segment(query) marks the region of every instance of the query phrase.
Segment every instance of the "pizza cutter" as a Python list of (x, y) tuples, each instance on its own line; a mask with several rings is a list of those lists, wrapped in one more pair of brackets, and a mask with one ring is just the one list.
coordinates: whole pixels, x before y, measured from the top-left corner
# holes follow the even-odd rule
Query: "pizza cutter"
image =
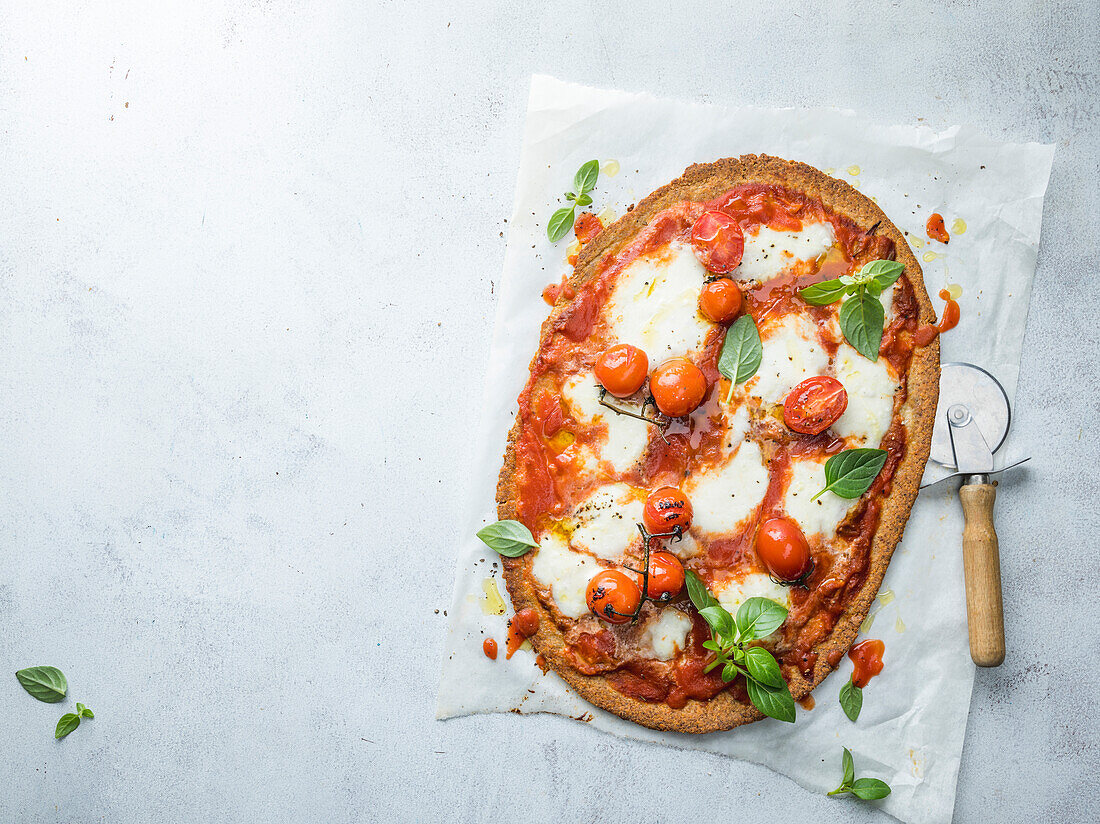
[(996, 486), (995, 479), (999, 474), (1028, 460), (1024, 459), (995, 471), (993, 454), (1003, 443), (1009, 430), (1011, 415), (1007, 394), (997, 380), (987, 371), (970, 363), (948, 363), (941, 367), (940, 394), (931, 447), (931, 460), (957, 471), (933, 483), (961, 477), (959, 493), (964, 515), (963, 554), (970, 651), (974, 663), (983, 667), (999, 666), (1005, 658), (1005, 644), (998, 541), (993, 521)]

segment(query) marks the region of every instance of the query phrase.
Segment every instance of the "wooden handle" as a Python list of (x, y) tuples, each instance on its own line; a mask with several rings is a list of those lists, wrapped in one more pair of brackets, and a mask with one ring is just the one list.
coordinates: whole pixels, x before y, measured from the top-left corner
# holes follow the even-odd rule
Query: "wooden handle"
[(987, 483), (961, 485), (960, 495), (965, 521), (963, 536), (963, 557), (971, 657), (977, 666), (988, 667), (1000, 666), (1005, 656), (1005, 643), (998, 541), (993, 522), (993, 512), (996, 495), (995, 485)]

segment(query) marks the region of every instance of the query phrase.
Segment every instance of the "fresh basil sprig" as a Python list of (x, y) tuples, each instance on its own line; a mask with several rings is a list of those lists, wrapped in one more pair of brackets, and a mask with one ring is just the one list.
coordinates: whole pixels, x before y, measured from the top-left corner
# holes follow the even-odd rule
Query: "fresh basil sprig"
[(476, 534), (483, 542), (500, 555), (511, 558), (522, 556), (531, 549), (539, 546), (529, 529), (520, 522), (513, 520), (502, 520), (489, 525), (481, 529)]
[(854, 761), (850, 752), (847, 748), (843, 748), (842, 764), (843, 776), (841, 785), (827, 795), (832, 796), (849, 793), (863, 800), (878, 800), (891, 794), (891, 788), (882, 780), (871, 778), (855, 778)]
[(822, 282), (800, 290), (800, 297), (809, 304), (821, 306), (831, 304), (850, 296), (840, 308), (839, 319), (842, 332), (850, 344), (862, 355), (873, 361), (877, 361), (885, 320), (885, 314), (879, 297), (884, 290), (898, 280), (905, 268), (899, 261), (875, 260), (863, 266), (858, 273)]
[(747, 314), (739, 318), (727, 331), (718, 360), (718, 371), (730, 381), (730, 388), (726, 398), (727, 405), (736, 385), (743, 383), (755, 375), (759, 368), (762, 360), (762, 346), (758, 329), (752, 317)]
[(94, 719), (94, 714), (91, 710), (81, 703), (77, 701), (75, 713), (66, 713), (59, 720), (55, 729), (55, 739), (61, 739), (68, 735), (80, 725), (82, 718)]
[(795, 719), (794, 702), (778, 663), (772, 654), (762, 646), (749, 646), (749, 642), (770, 636), (786, 619), (788, 610), (773, 600), (757, 597), (748, 599), (739, 607), (736, 618), (723, 608), (693, 571), (687, 570), (686, 583), (689, 596), (698, 611), (712, 630), (712, 638), (704, 642), (703, 647), (715, 654), (715, 659), (704, 668), (705, 673), (722, 666), (721, 678), (728, 683), (741, 674), (746, 680), (746, 687), (751, 703), (766, 716), (793, 723)]
[(67, 681), (63, 673), (55, 667), (49, 666), (37, 666), (19, 670), (15, 673), (19, 682), (30, 695), (40, 701), (48, 703), (57, 703), (64, 699), (67, 692)]
[(839, 702), (847, 717), (853, 722), (857, 720), (861, 711), (863, 701), (862, 690), (850, 680), (842, 686), (839, 695)]
[(858, 448), (843, 451), (829, 458), (825, 465), (826, 486), (812, 497), (811, 501), (815, 500), (826, 492), (831, 491), (841, 498), (850, 499), (858, 498), (868, 490), (885, 464), (888, 454), (884, 449)]
[(570, 191), (565, 194), (566, 200), (571, 202), (571, 206), (563, 207), (554, 212), (547, 226), (547, 234), (550, 241), (555, 243), (564, 237), (573, 226), (575, 218), (575, 210), (577, 206), (585, 207), (593, 202), (591, 197), (588, 193), (594, 189), (599, 175), (599, 160), (591, 160), (582, 165), (575, 175), (574, 182), (574, 191)]

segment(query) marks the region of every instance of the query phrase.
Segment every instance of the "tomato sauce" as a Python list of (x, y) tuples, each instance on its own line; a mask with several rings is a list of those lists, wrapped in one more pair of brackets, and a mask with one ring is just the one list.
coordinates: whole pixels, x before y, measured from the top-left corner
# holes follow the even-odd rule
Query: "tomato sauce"
[(938, 213), (932, 213), (929, 217), (926, 223), (926, 233), (932, 239), (945, 244), (949, 242), (950, 237), (945, 225), (944, 219), (942, 215)]
[[(837, 349), (835, 307), (809, 307), (796, 296), (800, 288), (856, 270), (872, 260), (895, 258), (894, 242), (832, 212), (807, 195), (764, 184), (745, 184), (706, 203), (681, 202), (662, 210), (623, 249), (585, 270), (583, 283), (553, 285), (556, 307), (532, 366), (530, 380), (519, 398), (520, 431), (515, 443), (517, 517), (535, 532), (554, 523), (603, 480), (578, 471), (578, 455), (594, 454), (607, 433), (605, 424), (585, 425), (572, 419), (560, 399), (563, 384), (578, 372), (590, 370), (599, 354), (610, 344), (598, 323), (619, 275), (640, 256), (656, 253), (670, 241), (687, 241), (696, 218), (706, 210), (719, 209), (736, 220), (743, 230), (763, 224), (775, 230), (799, 231), (805, 223), (828, 221), (838, 242), (822, 260), (803, 263), (772, 279), (743, 289), (744, 308), (760, 326), (793, 310), (808, 314), (821, 329), (823, 346), (831, 357)], [(905, 452), (905, 428), (897, 417), (881, 443), (889, 457), (874, 485), (837, 531), (850, 545), (840, 561), (813, 543), (814, 570), (807, 580), (791, 589), (791, 608), (774, 650), (781, 664), (812, 676), (817, 660), (814, 647), (828, 635), (867, 577), (872, 539), (878, 527), (880, 503)], [(636, 624), (587, 632), (591, 625), (566, 618), (550, 606), (566, 641), (565, 657), (581, 674), (603, 674), (622, 695), (682, 708), (690, 700), (707, 700), (724, 690), (746, 701), (741, 679), (727, 685), (717, 670), (702, 672), (711, 656), (701, 645), (711, 636), (708, 627), (685, 601), (678, 604), (694, 617), (687, 648), (667, 663), (639, 655)], [(660, 436), (654, 426), (643, 461), (621, 480), (641, 489), (680, 484), (694, 469), (724, 461), (725, 425), (721, 405), (728, 382), (718, 374), (717, 361), (726, 329), (716, 325), (696, 361), (711, 387), (702, 407), (688, 421), (676, 420)], [(689, 565), (709, 586), (721, 575), (763, 572), (754, 549), (755, 530), (762, 521), (781, 512), (786, 484), (785, 468), (793, 458), (832, 455), (846, 446), (828, 433), (802, 436), (787, 429), (780, 419), (754, 418), (751, 431), (771, 471), (763, 502), (739, 534), (700, 544), (702, 551)], [(901, 277), (893, 291), (894, 315), (883, 335), (880, 354), (903, 379), (895, 396), (895, 410), (906, 401), (905, 376), (913, 350), (919, 309), (909, 280)], [(509, 631), (509, 655), (523, 640), (513, 629), (519, 613)], [(570, 437), (568, 448), (559, 448), (563, 432)], [(828, 660), (834, 667), (842, 652)]]
[(852, 680), (854, 686), (862, 688), (866, 686), (873, 677), (881, 672), (884, 666), (882, 658), (884, 651), (884, 644), (881, 640), (871, 639), (856, 645), (849, 651), (849, 657), (854, 665)]
[(560, 283), (552, 283), (545, 287), (542, 293), (543, 300), (548, 304), (552, 306), (560, 299), (571, 300), (576, 296), (574, 289), (569, 283), (569, 275), (564, 275)]
[(506, 647), (506, 659), (510, 659), (527, 638), (537, 633), (540, 625), (539, 613), (533, 608), (528, 607), (516, 613), (508, 623), (508, 631)]
[(491, 638), (485, 638), (482, 647), (485, 655), (492, 660), (496, 660), (498, 651), (498, 645), (495, 639)]

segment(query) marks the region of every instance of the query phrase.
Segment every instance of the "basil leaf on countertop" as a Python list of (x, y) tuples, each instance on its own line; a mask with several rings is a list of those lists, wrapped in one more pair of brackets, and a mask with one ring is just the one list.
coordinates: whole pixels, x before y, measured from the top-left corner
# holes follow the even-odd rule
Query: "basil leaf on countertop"
[(18, 670), (16, 674), (17, 679), (26, 691), (37, 700), (49, 703), (57, 703), (64, 699), (67, 691), (67, 681), (63, 673), (55, 667), (49, 666), (37, 666)]
[(847, 747), (843, 748), (842, 763), (843, 777), (842, 786), (850, 786), (855, 779), (854, 760)]
[(758, 329), (752, 317), (746, 314), (739, 318), (727, 331), (718, 361), (719, 372), (731, 381), (730, 391), (726, 400), (728, 402), (736, 385), (743, 383), (755, 375), (762, 361), (762, 346)]
[(522, 556), (531, 549), (539, 546), (529, 529), (520, 522), (512, 520), (502, 520), (489, 525), (479, 530), (476, 534), (485, 544), (502, 556), (512, 558)]
[(862, 688), (855, 686), (850, 679), (842, 687), (839, 694), (839, 702), (847, 717), (853, 722), (857, 720), (861, 711), (863, 701)]
[(881, 301), (864, 289), (860, 289), (855, 295), (842, 303), (839, 314), (840, 327), (847, 341), (862, 355), (872, 361), (877, 361), (885, 322), (885, 313)]
[(55, 739), (60, 739), (65, 737), (77, 728), (80, 724), (80, 715), (73, 713), (65, 713), (59, 720), (55, 729)]
[(888, 454), (884, 449), (858, 448), (843, 451), (829, 458), (825, 465), (826, 486), (812, 497), (811, 502), (829, 490), (841, 498), (850, 499), (858, 498), (868, 490), (885, 464)]

